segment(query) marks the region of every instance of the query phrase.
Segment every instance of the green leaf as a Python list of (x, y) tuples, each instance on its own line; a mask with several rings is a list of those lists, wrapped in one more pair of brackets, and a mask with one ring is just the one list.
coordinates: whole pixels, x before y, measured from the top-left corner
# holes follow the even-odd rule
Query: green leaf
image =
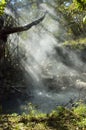
[(6, 6), (6, 0), (0, 0), (0, 14), (1, 16), (4, 12), (4, 10)]

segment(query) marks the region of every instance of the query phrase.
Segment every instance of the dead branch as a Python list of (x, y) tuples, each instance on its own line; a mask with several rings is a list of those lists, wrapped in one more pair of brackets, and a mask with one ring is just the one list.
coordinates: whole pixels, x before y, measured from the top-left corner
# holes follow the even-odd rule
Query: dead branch
[(30, 28), (36, 25), (38, 25), (42, 20), (43, 22), (44, 17), (45, 19), (46, 12), (42, 17), (32, 22), (31, 23), (24, 26), (16, 27), (14, 27), (10, 28), (12, 27), (2, 29), (0, 32), (0, 37), (3, 37), (5, 34), (5, 36), (10, 34), (20, 32), (29, 30)]

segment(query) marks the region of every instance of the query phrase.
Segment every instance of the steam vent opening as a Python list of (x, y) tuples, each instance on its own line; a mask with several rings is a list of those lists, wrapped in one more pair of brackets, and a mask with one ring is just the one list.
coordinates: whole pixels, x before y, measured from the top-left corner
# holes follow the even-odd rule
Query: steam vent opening
[[(4, 11), (0, 16), (0, 105), (2, 108), (2, 113), (18, 113), (20, 114), (24, 112), (27, 113), (28, 111), (28, 104), (30, 103), (37, 106), (38, 110), (45, 113), (49, 113), (52, 110), (57, 106), (65, 106), (71, 108), (74, 103), (82, 99), (85, 104), (86, 100), (86, 37), (86, 25), (85, 12), (76, 13), (73, 15), (69, 10), (71, 3), (65, 0), (61, 2), (57, 0), (10, 0), (9, 2), (7, 1), (5, 6)], [(82, 22), (84, 16), (84, 22)]]

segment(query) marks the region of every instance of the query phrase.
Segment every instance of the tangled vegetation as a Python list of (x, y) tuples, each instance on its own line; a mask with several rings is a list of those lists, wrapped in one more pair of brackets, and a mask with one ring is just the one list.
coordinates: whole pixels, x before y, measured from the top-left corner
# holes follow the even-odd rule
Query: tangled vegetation
[(83, 103), (79, 103), (75, 105), (77, 105), (77, 107), (75, 107), (70, 110), (66, 108), (60, 106), (58, 107), (50, 113), (49, 114), (45, 114), (41, 113), (34, 109), (33, 105), (31, 104), (29, 104), (29, 114), (25, 114), (19, 115), (15, 113), (10, 115), (9, 114), (5, 115), (0, 115), (0, 130), (86, 130), (86, 105), (83, 104)]

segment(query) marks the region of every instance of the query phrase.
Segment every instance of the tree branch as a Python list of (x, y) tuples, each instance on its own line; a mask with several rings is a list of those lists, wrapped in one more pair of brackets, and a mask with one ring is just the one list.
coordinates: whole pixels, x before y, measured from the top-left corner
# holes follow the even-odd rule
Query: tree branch
[(43, 21), (44, 17), (45, 19), (46, 12), (42, 17), (36, 20), (31, 23), (24, 26), (16, 27), (9, 28), (11, 27), (3, 29), (0, 31), (0, 37), (4, 36), (5, 34), (5, 36), (10, 34), (20, 32), (29, 30), (30, 28), (38, 24), (42, 21)]

